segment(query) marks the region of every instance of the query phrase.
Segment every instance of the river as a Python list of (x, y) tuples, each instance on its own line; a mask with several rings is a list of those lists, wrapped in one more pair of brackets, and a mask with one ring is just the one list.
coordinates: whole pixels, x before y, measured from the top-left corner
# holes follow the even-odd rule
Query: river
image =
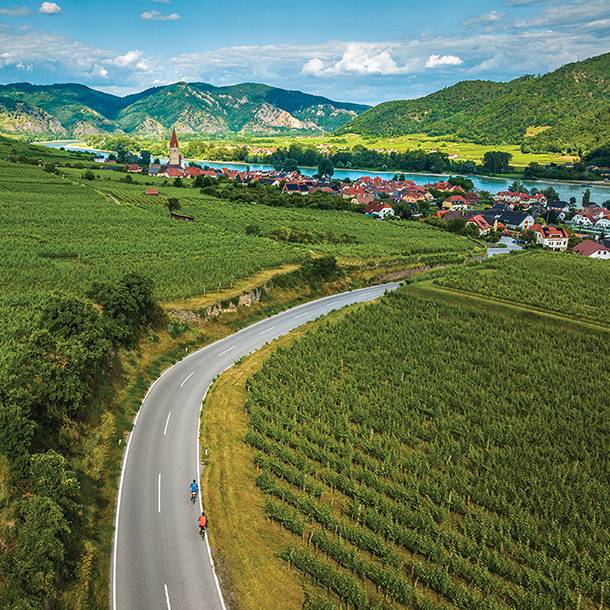
[[(558, 193), (561, 200), (567, 202), (571, 197), (575, 197), (579, 207), (586, 186), (566, 183), (538, 181), (523, 181), (524, 185), (528, 188), (536, 187), (539, 191), (551, 185)], [(468, 175), (477, 190), (486, 190), (493, 194), (507, 189), (514, 180), (510, 179)], [(397, 171), (383, 171), (375, 172), (353, 169), (336, 169), (332, 178), (344, 179), (349, 178), (354, 181), (363, 176), (368, 176), (373, 178), (378, 176), (386, 180), (392, 179)], [(243, 171), (247, 167), (252, 171), (266, 171), (273, 170), (272, 166), (260, 164), (209, 161), (203, 160), (193, 160), (194, 162), (207, 165), (212, 168), (227, 168), (231, 170)], [(51, 141), (47, 142), (37, 142), (37, 144), (55, 148), (63, 147), (68, 150), (78, 150), (100, 154), (107, 156), (108, 152), (76, 146), (77, 141)], [(440, 175), (409, 173), (404, 173), (406, 179), (411, 180), (420, 186), (448, 178), (448, 174)], [(590, 186), (591, 192), (591, 201), (600, 204), (610, 200), (610, 182), (607, 186), (595, 185)], [(305, 176), (310, 176), (317, 172), (317, 168), (300, 168), (301, 174)], [(161, 159), (162, 163), (168, 160)]]

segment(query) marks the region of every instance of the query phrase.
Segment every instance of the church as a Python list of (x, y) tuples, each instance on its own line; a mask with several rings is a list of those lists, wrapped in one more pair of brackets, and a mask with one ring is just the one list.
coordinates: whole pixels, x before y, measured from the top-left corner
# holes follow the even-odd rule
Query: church
[(174, 128), (169, 147), (169, 158), (167, 164), (149, 164), (149, 174), (153, 176), (164, 176), (168, 178), (186, 177), (190, 177), (193, 172), (189, 171), (194, 168), (187, 168), (183, 157), (180, 152), (178, 140)]
[(170, 168), (181, 169), (183, 172), (186, 166), (186, 165), (180, 151), (175, 129), (174, 128), (172, 136), (169, 147), (169, 162), (166, 168)]

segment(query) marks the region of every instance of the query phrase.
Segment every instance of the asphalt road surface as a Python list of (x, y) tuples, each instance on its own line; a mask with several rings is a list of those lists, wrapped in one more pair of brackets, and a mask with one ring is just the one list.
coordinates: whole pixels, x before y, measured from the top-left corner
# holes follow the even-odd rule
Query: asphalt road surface
[[(135, 419), (124, 455), (117, 499), (111, 569), (111, 610), (225, 610), (207, 539), (203, 542), (198, 533), (197, 521), (201, 511), (200, 499), (193, 505), (190, 500), (190, 482), (200, 476), (199, 423), (202, 400), (213, 379), (237, 360), (272, 340), (309, 321), (353, 303), (372, 300), (397, 287), (395, 283), (347, 292), (304, 304), (261, 321), (192, 354), (163, 373), (150, 388)], [(214, 528), (214, 515), (210, 515), (210, 527)]]

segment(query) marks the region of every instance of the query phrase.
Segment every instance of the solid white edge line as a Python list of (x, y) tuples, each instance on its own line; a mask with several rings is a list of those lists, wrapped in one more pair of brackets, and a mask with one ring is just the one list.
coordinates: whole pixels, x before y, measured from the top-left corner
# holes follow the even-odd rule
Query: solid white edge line
[[(215, 569), (214, 563), (211, 552), (208, 539), (209, 537), (209, 532), (205, 538), (208, 555), (210, 559), (210, 563), (219, 598), (221, 603), (222, 609), (226, 610), (221, 588)], [(197, 430), (197, 472), (200, 472), (201, 462), (201, 456), (200, 437), (199, 435), (201, 427), (201, 421), (203, 406), (206, 397), (211, 384), (206, 389), (201, 401), (199, 413), (199, 426)], [(203, 512), (202, 503), (202, 495), (200, 492), (199, 497), (199, 509), (200, 513)], [(232, 365), (226, 369), (231, 368)]]
[[(117, 557), (120, 505), (125, 470), (130, 447), (137, 420), (146, 399), (157, 383), (169, 370), (190, 358), (199, 354), (203, 351), (226, 339), (226, 337), (192, 352), (173, 365), (165, 369), (157, 379), (152, 383), (142, 401), (140, 408), (133, 421), (134, 430), (130, 433), (121, 464), (121, 473), (119, 477), (115, 516), (115, 530), (113, 540), (112, 571), (112, 610), (117, 610), (116, 603), (116, 588)], [(380, 295), (373, 296), (368, 300), (374, 300), (389, 290), (394, 290), (399, 287), (399, 282), (389, 282), (391, 283), (348, 291), (346, 295), (370, 292), (376, 292), (378, 288), (384, 286), (384, 290)], [(289, 311), (292, 313), (301, 308), (336, 297), (336, 295), (332, 295), (308, 302), (277, 314), (278, 317)], [(268, 320), (264, 319), (234, 333), (231, 337), (235, 337)], [(223, 609), (226, 610), (215, 571), (213, 570)], [(346, 303), (346, 305), (354, 304), (365, 300)], [(233, 346), (228, 351), (237, 346)], [(231, 367), (232, 363), (226, 370)]]
[(171, 607), (169, 597), (167, 584), (164, 584), (166, 600), (168, 610), (171, 610)]
[(161, 513), (161, 473), (159, 473), (158, 478), (158, 512)]
[(168, 427), (168, 426), (170, 419), (171, 415), (171, 411), (169, 411), (164, 430), (164, 435), (165, 437)]
[(180, 386), (180, 388), (182, 388), (186, 382), (194, 374), (194, 370), (188, 377), (186, 377)]

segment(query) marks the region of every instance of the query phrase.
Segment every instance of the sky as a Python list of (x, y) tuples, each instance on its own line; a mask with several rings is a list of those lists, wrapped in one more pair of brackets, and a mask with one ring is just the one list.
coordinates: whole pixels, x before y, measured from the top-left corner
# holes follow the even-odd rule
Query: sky
[(212, 2), (192, 0), (63, 0), (22, 4), (0, 0), (0, 84), (27, 82), (34, 84), (76, 83), (121, 96), (180, 81), (209, 83), (218, 86), (255, 82), (324, 96), (333, 100), (374, 105), (389, 100), (418, 98), (463, 80), (507, 81), (525, 74), (544, 74), (563, 65), (610, 51), (610, 0), (311, 0), (302, 4), (276, 0), (227, 0)]

